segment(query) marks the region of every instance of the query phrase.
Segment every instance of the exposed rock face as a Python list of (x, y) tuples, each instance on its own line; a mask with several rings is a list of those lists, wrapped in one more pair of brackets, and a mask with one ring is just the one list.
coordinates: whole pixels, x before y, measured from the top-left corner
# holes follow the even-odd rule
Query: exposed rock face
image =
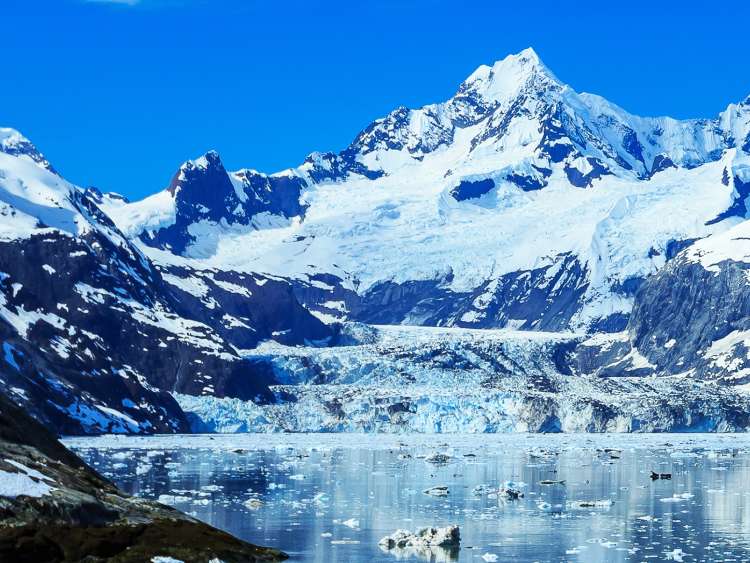
[(401, 283), (385, 282), (368, 289), (363, 295), (347, 299), (348, 319), (375, 324), (412, 324), (432, 326), (452, 326), (468, 328), (501, 328), (506, 326), (528, 330), (552, 331), (565, 329), (580, 308), (580, 302), (587, 287), (587, 272), (573, 256), (558, 256), (555, 264), (531, 270), (524, 270), (506, 274), (485, 283), (469, 292), (461, 293), (449, 289), (450, 277), (442, 282), (418, 281)]
[(750, 362), (748, 355), (747, 332), (750, 328), (750, 285), (748, 279), (750, 264), (729, 261), (722, 263), (718, 271), (706, 270), (701, 264), (692, 262), (685, 256), (681, 256), (650, 280), (639, 294), (629, 327), (632, 345), (652, 363), (657, 371), (676, 374), (691, 370), (701, 379), (725, 379), (738, 384), (750, 381)]
[(750, 381), (750, 270), (749, 223), (743, 222), (723, 234), (710, 237), (695, 244), (682, 252), (655, 275), (647, 280), (638, 292), (628, 328), (628, 347), (619, 351), (619, 358), (613, 365), (618, 366), (637, 355), (643, 358), (642, 367), (654, 374), (689, 374), (696, 378), (715, 380), (731, 385), (744, 384)]
[(174, 210), (174, 223), (161, 229), (144, 233), (141, 238), (147, 244), (168, 249), (181, 255), (191, 244), (196, 243), (200, 231), (190, 229), (202, 223), (223, 223), (229, 225), (251, 225), (254, 218), (261, 213), (285, 217), (297, 217), (305, 211), (300, 202), (300, 191), (304, 184), (303, 179), (293, 176), (268, 176), (246, 169), (230, 174), (225, 169), (217, 152), (211, 151), (200, 158), (183, 164), (175, 175), (167, 189), (173, 200)]
[(316, 343), (320, 345), (328, 344), (337, 332), (337, 327), (326, 325), (313, 315), (298, 301), (292, 285), (286, 281), (258, 274), (246, 274), (232, 271), (200, 270), (177, 266), (170, 267), (162, 266), (160, 270), (177, 302), (176, 309), (185, 316), (211, 326), (224, 341), (239, 349), (251, 349), (264, 340), (274, 340), (287, 345)]
[[(205, 563), (215, 558), (229, 562), (268, 562), (284, 560), (286, 556), (279, 551), (248, 544), (172, 509), (154, 502), (129, 497), (91, 470), (78, 458), (66, 449), (45, 429), (0, 394), (0, 560), (24, 563), (44, 561), (57, 563), (82, 561), (103, 562), (142, 563), (158, 556), (171, 557), (188, 562)], [(19, 490), (13, 490), (14, 485), (20, 485)]]
[[(5, 322), (4, 380), (39, 418), (65, 433), (98, 432), (170, 432), (187, 430), (181, 411), (165, 391), (174, 390), (200, 394), (206, 387), (217, 393), (252, 399), (267, 392), (262, 374), (254, 382), (252, 365), (242, 361), (233, 348), (209, 325), (177, 312), (185, 310), (155, 269), (133, 249), (115, 247), (105, 237), (76, 238), (49, 234), (32, 236), (22, 241), (0, 243), (0, 269), (4, 274), (0, 284), (10, 325)], [(20, 332), (13, 337), (12, 327)]]

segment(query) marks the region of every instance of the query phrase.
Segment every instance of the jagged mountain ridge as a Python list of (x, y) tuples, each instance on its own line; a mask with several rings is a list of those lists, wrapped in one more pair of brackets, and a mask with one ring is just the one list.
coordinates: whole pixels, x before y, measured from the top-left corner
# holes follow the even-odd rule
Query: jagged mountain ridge
[[(300, 301), (321, 317), (370, 322), (549, 330), (574, 329), (617, 331), (625, 327), (636, 288), (685, 242), (725, 230), (747, 214), (743, 184), (738, 186), (734, 173), (750, 146), (750, 99), (731, 105), (715, 119), (637, 118), (596, 95), (576, 93), (551, 73), (531, 49), (478, 68), (448, 101), (414, 110), (401, 107), (371, 124), (342, 153), (312, 153), (300, 167), (267, 176), (247, 169), (228, 173), (215, 152), (183, 164), (169, 188), (135, 204), (105, 196), (101, 205), (126, 234), (141, 241), (142, 249), (162, 267), (183, 266), (263, 273), (291, 280)], [(653, 221), (662, 209), (686, 208), (683, 220)], [(617, 231), (631, 239), (612, 243)]]
[[(250, 278), (206, 271), (199, 281), (213, 292), (214, 307), (196, 306), (179, 289), (178, 275), (164, 276), (97, 206), (101, 193), (80, 189), (59, 177), (37, 149), (17, 133), (12, 135), (13, 145), (0, 145), (0, 262), (0, 390), (49, 427), (66, 434), (113, 432), (172, 432), (189, 430), (185, 416), (169, 392), (208, 393), (260, 401), (273, 399), (267, 387), (274, 377), (263, 368), (245, 360), (239, 351), (269, 337), (290, 343), (331, 338), (334, 331), (310, 315), (295, 299), (287, 283), (258, 276)], [(237, 291), (247, 294), (237, 303)], [(271, 312), (265, 302), (274, 303)]]

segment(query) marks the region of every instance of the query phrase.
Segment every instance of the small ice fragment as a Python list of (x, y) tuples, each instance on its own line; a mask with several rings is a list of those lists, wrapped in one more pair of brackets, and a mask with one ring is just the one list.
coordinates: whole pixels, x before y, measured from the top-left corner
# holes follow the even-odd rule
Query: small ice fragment
[(568, 508), (576, 509), (597, 508), (610, 508), (614, 502), (610, 499), (601, 499), (603, 500), (583, 501), (569, 501), (567, 504)]
[(436, 465), (443, 465), (447, 464), (451, 462), (453, 458), (447, 454), (439, 453), (433, 453), (425, 458), (425, 462), (430, 463)]
[(449, 490), (447, 486), (435, 486), (424, 490), (423, 493), (428, 495), (440, 497), (448, 496)]
[(683, 562), (685, 553), (681, 548), (675, 548), (670, 552), (665, 553), (667, 560), (679, 562)]
[(251, 510), (256, 510), (260, 509), (263, 505), (263, 503), (260, 499), (254, 498), (252, 498), (244, 502), (244, 506)]

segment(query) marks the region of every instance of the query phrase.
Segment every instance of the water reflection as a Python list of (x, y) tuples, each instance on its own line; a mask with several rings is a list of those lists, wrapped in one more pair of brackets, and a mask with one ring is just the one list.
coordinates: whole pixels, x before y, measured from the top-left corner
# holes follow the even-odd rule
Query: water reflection
[[(620, 439), (622, 450), (602, 448), (603, 438), (563, 442), (554, 436), (529, 439), (494, 437), (442, 437), (400, 446), (384, 447), (371, 437), (351, 438), (342, 446), (340, 436), (319, 436), (296, 440), (282, 435), (250, 438), (227, 437), (197, 439), (193, 447), (178, 447), (178, 438), (158, 438), (112, 442), (71, 441), (83, 457), (129, 493), (164, 501), (251, 542), (280, 547), (300, 561), (563, 561), (695, 560), (738, 561), (750, 559), (750, 465), (750, 453), (744, 448), (719, 448), (685, 443), (637, 437)], [(438, 548), (383, 550), (377, 546), (380, 539), (398, 529), (415, 530), (424, 526), (444, 526), (457, 523), (461, 529), (461, 549), (452, 551)], [(509, 480), (523, 492), (523, 498), (510, 501), (493, 492)], [(450, 459), (444, 464), (428, 463), (424, 458), (436, 452), (449, 454)], [(429, 496), (422, 491), (440, 485), (448, 487), (448, 496)], [(673, 474), (670, 480), (650, 480), (650, 471)]]

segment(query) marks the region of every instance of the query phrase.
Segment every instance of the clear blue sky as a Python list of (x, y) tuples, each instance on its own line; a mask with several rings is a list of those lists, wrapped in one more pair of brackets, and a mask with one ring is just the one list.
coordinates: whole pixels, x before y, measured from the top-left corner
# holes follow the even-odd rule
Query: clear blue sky
[(566, 2), (434, 1), (131, 0), (105, 1), (67, 0), (2, 0), (2, 64), (0, 68), (0, 124), (22, 130), (50, 159), (66, 178), (81, 185), (94, 185), (138, 198), (162, 188), (182, 161), (216, 148), (229, 169), (248, 167), (270, 172), (299, 164), (309, 151), (343, 149), (361, 128), (399, 105), (415, 107), (449, 98), (459, 83), (478, 66), (531, 45), (556, 75), (579, 91), (596, 92), (636, 114), (712, 118), (728, 104), (750, 95), (749, 2)]

